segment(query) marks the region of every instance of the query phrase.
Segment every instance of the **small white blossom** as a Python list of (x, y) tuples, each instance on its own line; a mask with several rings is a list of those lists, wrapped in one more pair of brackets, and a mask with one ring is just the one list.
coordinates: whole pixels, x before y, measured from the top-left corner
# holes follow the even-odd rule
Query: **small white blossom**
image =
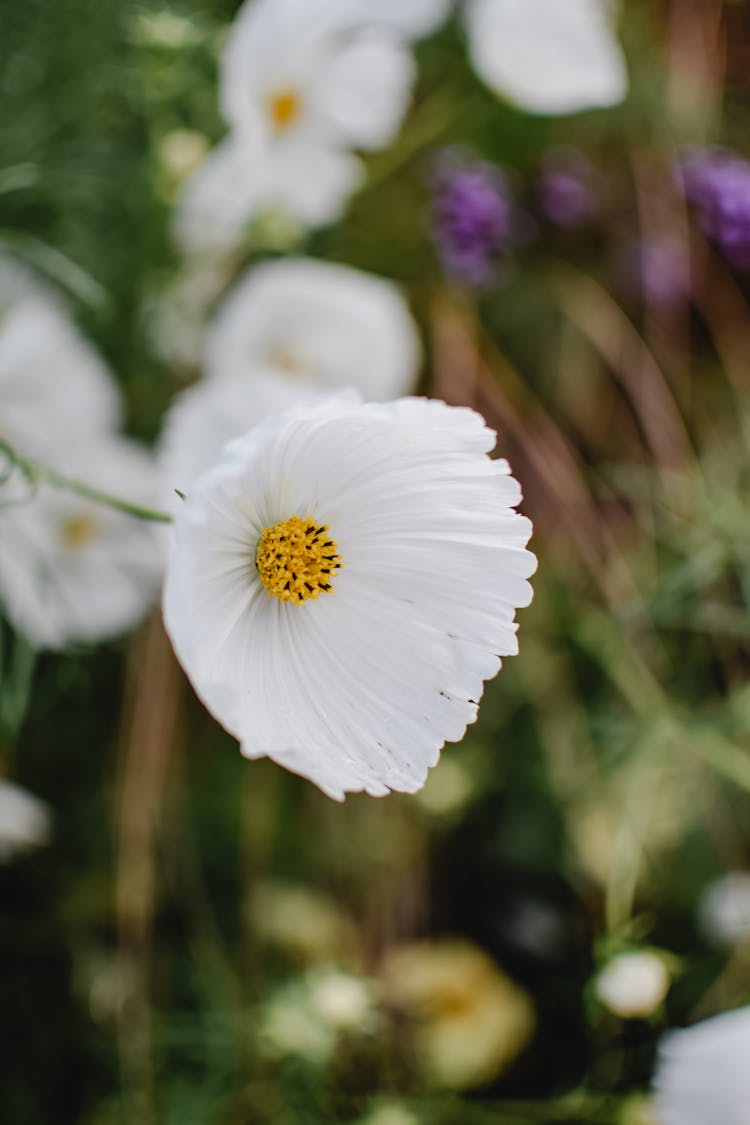
[(252, 370), (266, 370), (303, 390), (308, 386), (339, 389), (353, 384), (366, 398), (377, 401), (398, 397), (412, 390), (418, 373), (421, 350), (415, 324), (397, 287), (385, 280), (347, 266), (306, 259), (283, 259), (254, 268), (235, 286), (216, 313), (206, 339), (206, 368), (208, 376), (246, 381)]
[(148, 297), (144, 307), (144, 317), (153, 346), (164, 362), (185, 368), (199, 368), (203, 357), (205, 328), (209, 312), (228, 282), (227, 271), (221, 263), (204, 258), (190, 263), (192, 267), (179, 274), (168, 284)]
[(311, 1006), (324, 1022), (339, 1031), (354, 1030), (366, 1030), (372, 1023), (374, 1008), (374, 992), (372, 982), (333, 969), (321, 971), (310, 979), (310, 1000)]
[(187, 185), (176, 219), (176, 238), (186, 251), (229, 250), (241, 241), (249, 221), (266, 207), (281, 210), (309, 227), (336, 221), (362, 177), (361, 164), (352, 151), (382, 148), (396, 133), (407, 107), (413, 79), (413, 65), (409, 51), (394, 34), (365, 24), (354, 27), (342, 14), (342, 0), (321, 0), (313, 5), (307, 0), (249, 0), (240, 9), (227, 38), (220, 66), (220, 105), (231, 131)]
[(6, 781), (0, 781), (0, 862), (5, 862), (17, 853), (47, 843), (50, 835), (50, 817), (48, 808), (45, 803), (19, 786)]
[(196, 257), (221, 257), (229, 254), (244, 241), (252, 217), (262, 203), (261, 182), (257, 174), (254, 139), (245, 140), (239, 132), (230, 134), (221, 141), (185, 182), (174, 211), (173, 224), (175, 242), (184, 254)]
[(279, 989), (266, 1006), (261, 1022), (261, 1038), (267, 1050), (276, 1055), (297, 1055), (315, 1063), (324, 1063), (335, 1050), (340, 1037), (347, 1034), (368, 1034), (377, 1028), (375, 983), (332, 968), (319, 968)]
[(750, 1008), (744, 1007), (701, 1022), (687, 1029), (670, 1033), (662, 1040), (654, 1082), (656, 1120), (659, 1125), (748, 1125), (750, 1115)]
[(621, 102), (627, 90), (627, 76), (623, 56), (614, 34), (609, 0), (467, 0), (465, 16), (471, 61), (481, 79), (496, 92), (533, 113), (554, 115), (571, 113), (595, 107), (607, 107)]
[[(0, 506), (0, 605), (13, 626), (37, 647), (57, 649), (73, 643), (91, 643), (122, 633), (137, 624), (156, 598), (161, 567), (161, 553), (153, 525), (60, 488), (42, 484), (29, 497)], [(120, 498), (145, 505), (153, 504), (156, 478), (151, 457), (140, 446), (116, 435), (102, 435), (46, 457), (47, 465), (75, 479), (90, 482)]]
[(646, 1018), (656, 1010), (664, 999), (669, 988), (669, 974), (664, 959), (656, 953), (647, 950), (619, 954), (611, 959), (596, 978), (596, 994), (601, 1003), (613, 1013), (624, 1019)]
[(120, 416), (120, 399), (114, 380), (99, 357), (63, 312), (62, 306), (41, 293), (15, 301), (0, 317), (0, 436), (12, 443), (24, 455), (45, 460), (52, 446), (68, 445), (84, 435), (100, 432), (116, 425)]
[(515, 609), (529, 603), (535, 559), (525, 548), (532, 527), (515, 510), (521, 492), (506, 463), (487, 458), (497, 437), (473, 411), (415, 398), (387, 404), (362, 404), (343, 394), (316, 407), (271, 419), (229, 445), (216, 465), (196, 481), (178, 511), (164, 600), (165, 622), (177, 654), (201, 699), (251, 758), (267, 755), (340, 800), (347, 791), (364, 790), (373, 795), (419, 789), (445, 741), (457, 741), (475, 718), (484, 680), (497, 674), (501, 656), (517, 652)]
[(729, 946), (750, 941), (750, 873), (743, 871), (733, 871), (714, 881), (708, 886), (701, 897), (699, 905), (699, 915), (704, 930), (709, 937), (720, 944)]

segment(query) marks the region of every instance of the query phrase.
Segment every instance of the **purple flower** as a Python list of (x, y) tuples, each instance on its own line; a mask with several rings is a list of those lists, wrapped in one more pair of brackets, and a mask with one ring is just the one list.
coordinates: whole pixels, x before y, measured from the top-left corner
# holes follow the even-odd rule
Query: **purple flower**
[(444, 271), (459, 283), (474, 286), (485, 286), (492, 278), (499, 260), (506, 254), (512, 244), (514, 209), (506, 178), (499, 168), (483, 161), (462, 159), (454, 153), (443, 160), (433, 181), (432, 212), (432, 234)]
[(682, 162), (681, 168), (686, 199), (696, 207), (703, 232), (715, 242), (731, 265), (738, 270), (750, 269), (750, 163), (731, 150), (710, 148), (695, 151)]
[(598, 211), (598, 200), (593, 184), (593, 170), (589, 162), (583, 154), (574, 149), (562, 149), (549, 152), (537, 188), (537, 197), (541, 212), (548, 221), (560, 227), (573, 228), (581, 226)]

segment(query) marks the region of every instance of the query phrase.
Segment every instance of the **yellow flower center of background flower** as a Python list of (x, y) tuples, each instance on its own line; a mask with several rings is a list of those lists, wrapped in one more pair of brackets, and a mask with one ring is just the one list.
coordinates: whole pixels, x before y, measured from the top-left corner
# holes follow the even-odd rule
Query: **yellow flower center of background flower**
[(61, 535), (64, 545), (70, 548), (76, 549), (83, 547), (93, 539), (96, 531), (95, 521), (90, 516), (71, 516), (63, 521), (61, 528)]
[(285, 89), (272, 96), (269, 100), (269, 112), (273, 126), (278, 131), (282, 131), (289, 127), (299, 117), (301, 110), (301, 100), (298, 94), (292, 89)]
[(295, 515), (263, 530), (256, 551), (256, 566), (260, 577), (270, 596), (276, 596), (281, 600), (300, 604), (306, 600), (318, 598), (322, 592), (331, 593), (335, 591), (330, 582), (335, 571), (343, 566), (336, 542), (329, 537), (327, 525), (320, 525), (309, 515), (303, 519)]

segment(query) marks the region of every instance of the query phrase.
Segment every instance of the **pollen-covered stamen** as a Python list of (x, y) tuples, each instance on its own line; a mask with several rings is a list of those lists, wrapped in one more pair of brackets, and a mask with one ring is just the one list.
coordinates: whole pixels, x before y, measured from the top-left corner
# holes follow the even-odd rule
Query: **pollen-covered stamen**
[(302, 518), (295, 516), (264, 529), (256, 549), (256, 566), (260, 577), (270, 596), (299, 604), (309, 599), (316, 599), (323, 593), (334, 593), (332, 582), (334, 573), (344, 566), (336, 542), (330, 538), (327, 526), (318, 524), (311, 515)]
[(268, 100), (268, 111), (273, 128), (278, 132), (283, 132), (297, 120), (301, 111), (301, 100), (299, 94), (292, 89), (284, 89), (271, 96)]
[(76, 515), (65, 518), (60, 527), (60, 536), (65, 547), (72, 549), (79, 549), (85, 546), (95, 537), (97, 529), (93, 518), (87, 515)]

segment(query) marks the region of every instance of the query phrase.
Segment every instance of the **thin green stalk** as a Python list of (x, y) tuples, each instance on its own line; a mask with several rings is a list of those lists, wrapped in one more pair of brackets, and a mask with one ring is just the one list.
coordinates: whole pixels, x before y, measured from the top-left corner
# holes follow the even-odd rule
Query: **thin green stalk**
[(8, 442), (0, 436), (0, 453), (6, 456), (11, 464), (17, 468), (32, 484), (42, 482), (56, 488), (62, 489), (97, 503), (105, 505), (140, 519), (163, 523), (172, 523), (172, 516), (131, 502), (70, 478), (23, 456)]

